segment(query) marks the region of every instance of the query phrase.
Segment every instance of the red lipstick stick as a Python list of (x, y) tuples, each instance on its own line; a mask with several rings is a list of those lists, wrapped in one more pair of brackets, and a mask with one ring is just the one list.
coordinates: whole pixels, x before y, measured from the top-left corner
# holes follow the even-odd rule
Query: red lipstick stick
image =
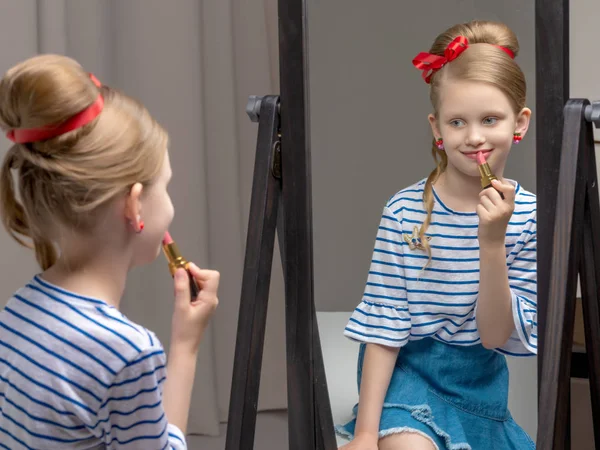
[[(481, 178), (481, 184), (483, 189), (493, 187), (492, 182), (493, 180), (497, 180), (497, 177), (493, 174), (489, 165), (486, 161), (484, 156), (482, 152), (477, 152), (477, 160)], [(498, 191), (502, 199), (505, 198), (503, 194)]]
[(188, 273), (190, 285), (191, 300), (194, 301), (197, 297), (199, 293), (199, 288), (193, 276), (189, 270), (189, 262), (184, 259), (171, 236), (169, 232), (166, 231), (162, 243), (162, 248), (168, 262), (170, 272), (173, 277), (178, 268), (184, 268)]

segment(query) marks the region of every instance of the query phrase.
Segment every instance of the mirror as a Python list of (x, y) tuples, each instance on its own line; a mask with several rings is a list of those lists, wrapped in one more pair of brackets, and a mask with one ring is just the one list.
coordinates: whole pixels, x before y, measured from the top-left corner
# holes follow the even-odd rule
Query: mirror
[[(356, 365), (359, 346), (342, 335), (352, 313), (363, 298), (363, 292), (369, 293), (367, 299), (377, 303), (377, 284), (385, 283), (376, 272), (392, 275), (386, 283), (399, 288), (404, 284), (393, 276), (413, 278), (408, 288), (416, 291), (442, 291), (437, 302), (455, 301), (459, 291), (473, 291), (467, 286), (452, 286), (453, 280), (477, 281), (476, 271), (469, 278), (451, 274), (451, 270), (472, 270), (476, 266), (453, 267), (454, 263), (434, 260), (430, 270), (395, 272), (389, 267), (399, 262), (388, 254), (393, 249), (380, 240), (375, 242), (384, 204), (398, 192), (426, 178), (435, 166), (431, 153), (432, 131), (427, 119), (432, 109), (429, 99), (429, 88), (410, 61), (420, 52), (427, 52), (436, 36), (450, 26), (474, 18), (504, 22), (517, 34), (520, 48), (516, 61), (524, 73), (527, 83), (526, 105), (534, 111), (528, 132), (521, 143), (512, 147), (504, 175), (518, 182), (523, 189), (532, 193), (536, 191), (535, 144), (536, 129), (534, 4), (450, 1), (444, 2), (428, 0), (406, 6), (397, 2), (378, 2), (377, 7), (371, 4), (344, 1), (308, 2), (308, 10), (314, 235), (315, 300), (334, 422), (340, 424), (352, 419), (352, 408), (358, 399)], [(526, 358), (506, 357), (509, 375), (508, 406), (516, 423), (534, 440), (537, 432), (537, 362), (535, 356)], [(409, 211), (422, 208), (419, 198), (422, 194), (414, 192), (405, 195), (414, 206), (404, 203), (410, 224), (417, 224), (424, 217)], [(434, 305), (434, 311), (445, 311), (452, 332), (458, 332), (453, 325), (465, 322), (465, 316), (453, 317), (448, 309)], [(433, 235), (453, 234), (455, 230), (450, 225), (430, 227)], [(399, 315), (396, 320), (378, 321), (376, 327), (393, 327), (407, 317)], [(416, 314), (426, 313), (417, 297), (408, 295)], [(403, 262), (407, 266), (422, 266), (427, 261), (421, 257)], [(418, 315), (411, 317), (412, 333), (419, 334), (415, 325), (424, 324)], [(439, 223), (449, 219), (440, 208), (433, 221)], [(447, 350), (468, 351), (474, 346), (448, 346)], [(440, 424), (452, 420), (433, 410)], [(352, 320), (364, 322), (369, 318), (364, 314), (353, 316)], [(363, 311), (374, 316), (388, 314), (374, 309)], [(427, 279), (446, 280), (446, 285), (427, 283)], [(517, 205), (516, 210), (522, 214), (532, 206)], [(388, 428), (409, 426), (401, 421)], [(448, 339), (448, 332), (441, 331), (437, 336)], [(516, 214), (510, 222), (524, 222)], [(369, 334), (359, 324), (354, 330)], [(432, 431), (426, 427), (417, 429), (427, 434)], [(379, 250), (379, 259), (373, 256), (374, 247)], [(499, 387), (507, 379), (503, 377), (497, 381)], [(372, 257), (380, 262), (370, 267)], [(408, 243), (401, 248), (410, 253)], [(415, 279), (423, 277), (422, 286)], [(473, 329), (470, 324), (460, 330)], [(435, 316), (429, 322), (444, 318)], [(532, 202), (520, 197), (519, 202)], [(339, 437), (338, 443), (348, 442)], [(436, 248), (434, 237), (430, 244)]]

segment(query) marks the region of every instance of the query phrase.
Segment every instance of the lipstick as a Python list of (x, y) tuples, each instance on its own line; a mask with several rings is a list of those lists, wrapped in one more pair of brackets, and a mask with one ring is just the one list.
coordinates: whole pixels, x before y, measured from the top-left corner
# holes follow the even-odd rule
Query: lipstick
[(190, 285), (191, 298), (193, 302), (199, 294), (199, 289), (197, 284), (188, 267), (190, 263), (184, 259), (169, 232), (166, 230), (162, 243), (162, 248), (167, 260), (170, 273), (173, 277), (178, 268), (184, 268), (188, 273)]
[[(491, 169), (484, 156), (482, 152), (477, 152), (477, 159), (481, 180), (482, 189), (493, 187), (492, 185), (492, 181), (498, 178), (492, 173)], [(499, 192), (502, 199), (504, 199), (503, 193)]]

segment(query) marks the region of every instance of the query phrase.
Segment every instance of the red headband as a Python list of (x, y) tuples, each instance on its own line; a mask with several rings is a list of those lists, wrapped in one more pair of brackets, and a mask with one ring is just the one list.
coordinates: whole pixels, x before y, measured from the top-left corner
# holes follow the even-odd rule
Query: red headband
[[(97, 117), (103, 109), (104, 101), (102, 95), (98, 95), (94, 103), (66, 121), (61, 124), (53, 125), (49, 125), (37, 128), (25, 129), (13, 129), (7, 132), (6, 137), (14, 142), (19, 144), (28, 143), (46, 140), (63, 134), (81, 127), (89, 123)], [(91, 79), (97, 87), (103, 86), (93, 74), (89, 74)]]
[[(462, 36), (457, 36), (446, 48), (443, 56), (436, 55), (424, 52), (419, 53), (412, 61), (414, 66), (418, 69), (423, 71), (422, 76), (425, 82), (429, 84), (434, 73), (439, 70), (446, 64), (454, 60), (464, 51), (468, 48), (468, 41), (466, 37)], [(515, 57), (514, 52), (507, 48), (498, 45), (494, 45), (504, 51), (513, 59)]]

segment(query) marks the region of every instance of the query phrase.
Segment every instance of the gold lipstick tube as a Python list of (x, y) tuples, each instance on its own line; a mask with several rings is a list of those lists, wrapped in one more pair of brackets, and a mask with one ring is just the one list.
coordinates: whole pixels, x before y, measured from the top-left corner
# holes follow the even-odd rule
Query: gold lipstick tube
[(490, 167), (488, 163), (478, 165), (481, 178), (481, 185), (483, 189), (487, 188), (492, 187), (492, 181), (498, 179), (492, 172)]
[[(481, 183), (482, 189), (493, 187), (491, 182), (498, 179), (492, 172), (490, 167), (488, 163), (478, 165), (481, 179)], [(502, 199), (504, 199), (504, 195), (500, 192), (499, 192)]]
[(167, 244), (163, 244), (162, 247), (167, 260), (170, 273), (173, 277), (178, 268), (184, 268), (188, 273), (190, 284), (191, 300), (194, 301), (199, 293), (199, 288), (193, 276), (189, 270), (189, 262), (184, 259), (174, 241)]

